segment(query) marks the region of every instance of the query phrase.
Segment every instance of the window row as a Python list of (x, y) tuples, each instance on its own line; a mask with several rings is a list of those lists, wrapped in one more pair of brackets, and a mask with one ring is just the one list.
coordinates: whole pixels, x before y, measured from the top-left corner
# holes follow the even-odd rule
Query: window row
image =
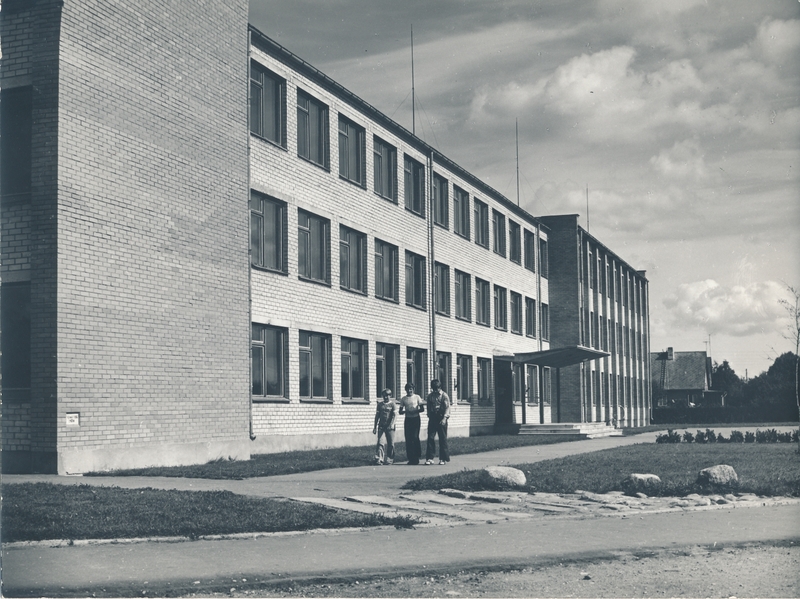
[[(289, 329), (253, 323), (251, 341), (252, 397), (287, 401), (289, 395)], [(332, 399), (333, 362), (332, 357), (332, 339), (331, 335), (299, 330), (299, 355), (298, 378), (300, 399), (310, 401), (328, 401)], [(452, 353), (436, 351), (435, 374), (450, 397), (465, 402), (475, 399), (486, 401), (491, 399), (491, 358), (477, 358), (477, 384), (473, 389), (473, 356), (456, 354), (455, 370), (452, 364)], [(343, 400), (368, 401), (370, 385), (368, 341), (341, 336), (340, 341), (340, 393)], [(390, 388), (396, 398), (401, 396), (401, 350), (398, 344), (375, 343), (373, 397), (379, 397), (383, 389)], [(405, 359), (405, 381), (414, 384), (417, 393), (424, 396), (428, 388), (428, 350), (421, 348), (407, 347)]]
[[(287, 204), (256, 192), (251, 192), (251, 263), (256, 267), (287, 273)], [(537, 337), (537, 308), (535, 300), (522, 297), (521, 293), (507, 292), (506, 288), (495, 285), (492, 297), (489, 282), (475, 276), (475, 323), (485, 325), (519, 334), (525, 334), (531, 337)], [(330, 220), (298, 208), (298, 277), (313, 282), (330, 284)], [(366, 234), (340, 224), (339, 282), (341, 289), (367, 294), (368, 247)], [(472, 322), (472, 276), (456, 269), (452, 285), (449, 265), (434, 262), (434, 310), (440, 314), (451, 316), (451, 284), (454, 288), (456, 318)], [(398, 302), (400, 249), (396, 246), (375, 237), (374, 255), (375, 297)], [(427, 278), (426, 257), (406, 250), (404, 257), (405, 279), (405, 304), (427, 310)], [(543, 339), (549, 339), (548, 304), (541, 304), (541, 334)]]
[[(475, 197), (471, 210), (468, 192), (453, 184), (453, 232), (469, 241), (471, 234), (471, 219), (474, 220), (474, 242), (488, 249), (491, 245), (493, 252), (536, 272), (537, 235), (504, 216), (496, 209), (489, 210), (488, 204)], [(252, 133), (283, 148), (287, 147), (286, 122), (286, 81), (252, 60), (250, 80), (250, 129)], [(299, 157), (330, 170), (330, 145), (328, 141), (329, 107), (298, 88), (297, 95), (297, 152)], [(366, 189), (366, 130), (340, 114), (338, 120), (339, 144), (339, 176)], [(398, 170), (397, 147), (373, 135), (373, 191), (387, 200), (397, 203)], [(403, 157), (404, 206), (413, 213), (425, 218), (425, 166), (407, 155)], [(448, 180), (437, 174), (433, 174), (431, 208), (434, 224), (450, 229), (450, 186)], [(539, 237), (538, 246), (540, 269), (543, 277), (547, 277), (547, 241)]]

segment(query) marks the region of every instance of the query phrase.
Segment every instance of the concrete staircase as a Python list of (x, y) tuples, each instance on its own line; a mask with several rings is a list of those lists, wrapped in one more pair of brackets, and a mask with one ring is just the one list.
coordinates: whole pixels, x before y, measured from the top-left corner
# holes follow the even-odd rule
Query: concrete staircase
[(595, 422), (591, 423), (561, 423), (539, 424), (527, 424), (521, 425), (518, 434), (535, 435), (563, 435), (572, 436), (581, 439), (588, 439), (615, 436), (622, 436), (622, 431), (607, 425), (604, 423)]

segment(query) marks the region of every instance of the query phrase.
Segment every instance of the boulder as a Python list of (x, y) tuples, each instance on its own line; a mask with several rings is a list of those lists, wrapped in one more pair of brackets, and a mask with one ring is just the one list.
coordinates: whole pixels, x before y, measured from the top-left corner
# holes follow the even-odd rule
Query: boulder
[(697, 480), (699, 484), (717, 487), (722, 487), (729, 486), (738, 482), (738, 477), (733, 467), (726, 465), (717, 465), (701, 470), (698, 475)]
[(658, 495), (661, 487), (661, 480), (657, 475), (651, 474), (647, 474), (631, 473), (623, 482), (623, 488), (626, 494), (634, 496), (640, 493), (647, 495)]
[(521, 470), (510, 467), (496, 466), (486, 467), (484, 471), (489, 480), (501, 487), (524, 487), (527, 481), (525, 475)]

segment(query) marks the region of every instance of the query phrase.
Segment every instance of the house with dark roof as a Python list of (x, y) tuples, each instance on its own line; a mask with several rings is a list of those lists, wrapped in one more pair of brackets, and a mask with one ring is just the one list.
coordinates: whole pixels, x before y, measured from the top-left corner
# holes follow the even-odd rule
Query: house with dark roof
[(657, 407), (683, 406), (687, 407), (724, 405), (724, 398), (722, 392), (711, 390), (712, 361), (705, 351), (697, 351), (675, 352), (671, 346), (665, 352), (650, 352), (650, 368), (653, 397)]

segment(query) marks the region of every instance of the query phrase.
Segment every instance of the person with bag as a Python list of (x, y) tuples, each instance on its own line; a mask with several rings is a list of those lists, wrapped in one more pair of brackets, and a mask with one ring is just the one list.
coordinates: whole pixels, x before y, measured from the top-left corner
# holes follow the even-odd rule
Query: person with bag
[(441, 390), (441, 382), (437, 379), (433, 379), (430, 384), (432, 390), (427, 397), (428, 423), (426, 450), (426, 465), (432, 465), (436, 447), (435, 436), (439, 436), (439, 465), (446, 465), (450, 459), (447, 442), (447, 425), (450, 414), (450, 400), (447, 394)]
[(404, 430), (406, 446), (406, 451), (409, 465), (418, 465), (421, 455), (421, 445), (419, 436), (421, 425), (420, 413), (424, 412), (425, 406), (421, 397), (413, 392), (415, 389), (413, 383), (407, 383), (405, 386), (406, 395), (400, 399), (399, 413), (405, 415), (404, 424)]
[(394, 460), (394, 436), (397, 407), (392, 398), (392, 390), (387, 388), (382, 391), (383, 402), (378, 402), (375, 417), (373, 434), (377, 434), (377, 442), (375, 459), (377, 465), (385, 464), (390, 466)]

